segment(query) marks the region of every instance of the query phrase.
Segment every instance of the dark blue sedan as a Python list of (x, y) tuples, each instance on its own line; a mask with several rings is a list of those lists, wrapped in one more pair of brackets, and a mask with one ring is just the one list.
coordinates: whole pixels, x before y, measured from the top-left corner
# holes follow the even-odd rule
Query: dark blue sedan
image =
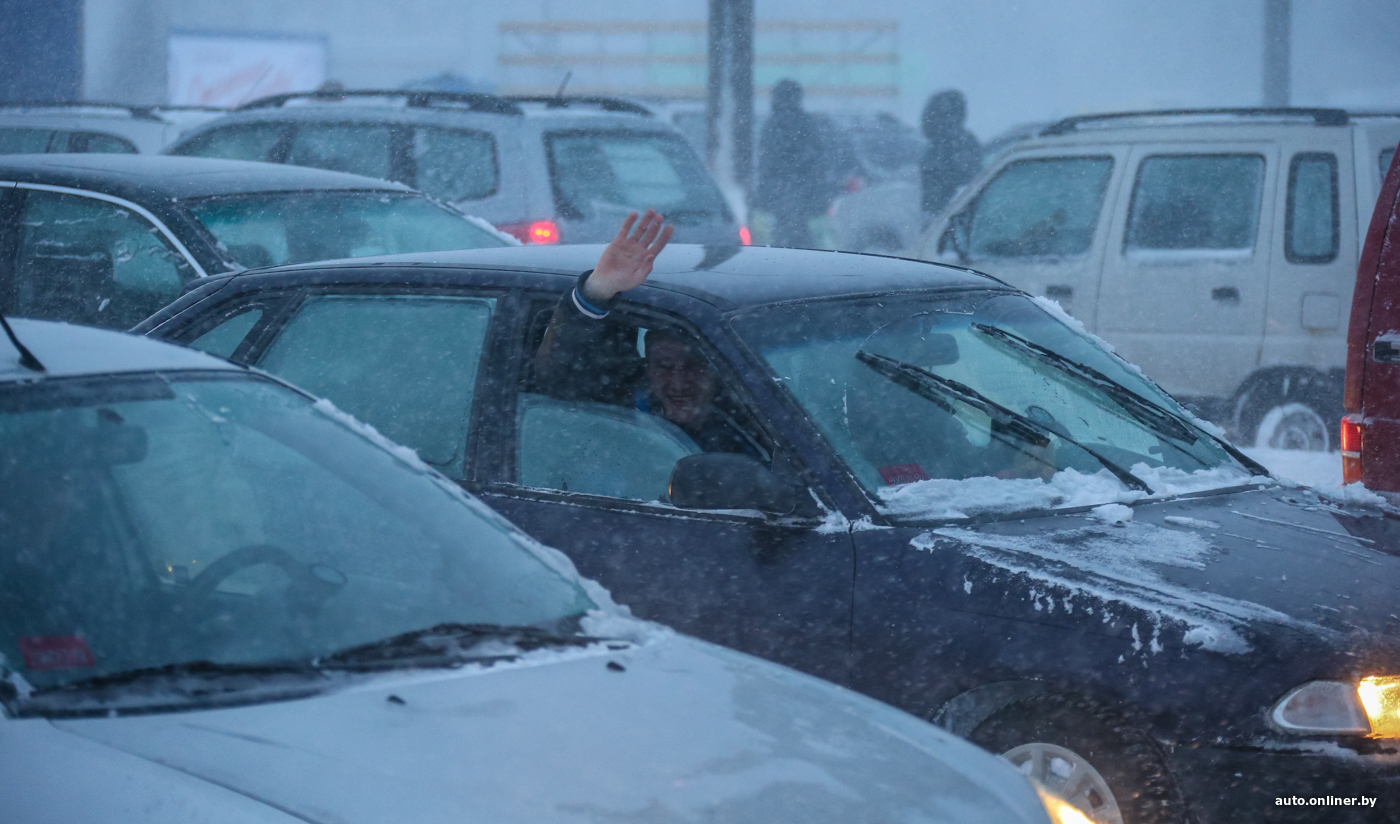
[(891, 258), (791, 250), (675, 246), (660, 255), (654, 275), (606, 316), (609, 358), (642, 360), (664, 340), (685, 340), (716, 384), (709, 396), (733, 437), (716, 451), (661, 414), (644, 389), (621, 388), (612, 402), (556, 392), (538, 358), (552, 316), (599, 254), (599, 247), (496, 249), (314, 264), (208, 279), (136, 330), (262, 368), (325, 397), (404, 444), (539, 539), (562, 550), (637, 612), (683, 631), (819, 675), (928, 718), (997, 752), (1101, 822), (1316, 821), (1316, 810), (1274, 802), (1299, 795), (1366, 798), (1327, 810), (1331, 821), (1370, 820), (1400, 785), (1400, 521), (1354, 489), (1347, 504), (1279, 483), (1048, 304), (973, 271)]

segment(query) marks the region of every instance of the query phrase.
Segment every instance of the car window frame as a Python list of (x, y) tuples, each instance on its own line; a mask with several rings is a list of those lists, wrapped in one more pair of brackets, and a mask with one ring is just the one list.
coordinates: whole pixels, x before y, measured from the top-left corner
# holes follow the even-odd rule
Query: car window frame
[[(527, 369), (535, 354), (529, 350), (534, 317), (545, 307), (556, 306), (563, 294), (552, 290), (533, 288), (520, 291), (513, 307), (513, 323), (499, 336), (508, 352), (499, 360), (493, 414), (495, 426), (494, 451), (491, 462), (482, 461), (479, 466), (486, 477), (471, 491), (554, 504), (565, 504), (612, 512), (690, 518), (755, 526), (774, 523), (775, 516), (726, 510), (686, 509), (659, 502), (616, 498), (594, 494), (524, 487), (515, 482), (517, 437), (517, 401)], [(773, 469), (798, 478), (827, 512), (836, 510), (818, 473), (804, 461), (799, 446), (765, 410), (744, 376), (744, 366), (728, 358), (701, 326), (681, 313), (641, 303), (630, 303), (615, 309), (630, 319), (655, 318), (658, 324), (679, 328), (696, 337), (704, 354), (715, 364), (734, 402), (741, 406), (771, 452)], [(809, 527), (823, 522), (821, 517), (786, 516), (782, 521), (790, 526)]]
[[(1284, 220), (1284, 254), (1286, 262), (1294, 264), (1317, 265), (1331, 263), (1339, 256), (1341, 229), (1339, 160), (1335, 153), (1328, 151), (1298, 151), (1292, 155), (1289, 162)], [(1330, 251), (1319, 255), (1304, 255), (1296, 253), (1293, 244), (1294, 221), (1299, 167), (1305, 162), (1314, 162), (1320, 160), (1326, 162), (1330, 168), (1331, 230)]]

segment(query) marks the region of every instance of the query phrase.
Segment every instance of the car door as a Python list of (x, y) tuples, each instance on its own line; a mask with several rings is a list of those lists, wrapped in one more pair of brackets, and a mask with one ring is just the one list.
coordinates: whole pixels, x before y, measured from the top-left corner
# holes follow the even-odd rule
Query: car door
[(1345, 323), (1349, 312), (1358, 256), (1355, 209), (1342, 209), (1342, 205), (1355, 203), (1354, 175), (1350, 171), (1351, 139), (1345, 129), (1296, 129), (1297, 138), (1281, 143), (1284, 154), (1279, 163), (1281, 192), (1275, 203), (1269, 287), (1262, 366), (1287, 365), (1309, 366), (1322, 370), (1344, 368), (1345, 351)]
[(1109, 223), (1103, 216), (1120, 179), (1128, 150), (1120, 146), (1085, 146), (1067, 150), (1063, 147), (1014, 154), (987, 182), (973, 199), (950, 220), (948, 229), (938, 246), (938, 259), (959, 262), (995, 276), (1030, 293), (1052, 298), (1091, 330), (1097, 328), (1099, 275)]
[(127, 330), (178, 296), (186, 282), (204, 273), (177, 237), (148, 211), (133, 203), (100, 193), (22, 182), (11, 189), (10, 202), (14, 231), (8, 248), (0, 249), (7, 259), (0, 272), (0, 310), (8, 314)]
[(1278, 148), (1269, 142), (1201, 142), (1135, 145), (1131, 154), (1127, 198), (1114, 216), (1105, 257), (1099, 297), (1098, 333), (1171, 393), (1187, 397), (1228, 397), (1259, 364), (1268, 300), (1270, 248)]
[[(516, 380), (503, 379), (500, 411), (491, 417), (502, 425), (502, 448), (479, 493), (485, 501), (540, 541), (565, 551), (584, 575), (599, 581), (636, 614), (707, 640), (797, 668), (838, 683), (847, 683), (853, 548), (847, 528), (825, 526), (821, 516), (768, 517), (757, 512), (683, 510), (662, 501), (676, 460), (699, 451), (694, 441), (669, 421), (631, 406), (552, 398), (530, 383), (529, 369), (558, 295), (535, 296), (514, 335)], [(641, 342), (645, 327), (672, 324), (694, 331), (736, 405), (728, 414), (743, 418), (757, 455), (777, 473), (802, 478), (819, 500), (824, 495), (800, 468), (794, 454), (739, 382), (745, 368), (736, 349), (705, 337), (677, 317), (632, 316)]]
[(249, 294), (221, 303), (172, 334), (174, 339), (191, 347), (259, 367), (333, 403), (339, 409), (372, 426), (389, 439), (412, 449), (421, 460), (451, 478), (465, 480), (470, 474), (469, 445), (478, 425), (474, 420), (478, 378), (502, 291), (434, 288), (337, 286), (302, 290), (288, 289)]

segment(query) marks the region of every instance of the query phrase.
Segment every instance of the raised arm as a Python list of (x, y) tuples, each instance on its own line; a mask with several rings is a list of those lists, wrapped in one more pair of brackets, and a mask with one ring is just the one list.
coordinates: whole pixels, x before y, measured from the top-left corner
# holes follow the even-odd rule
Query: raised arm
[(652, 271), (655, 258), (666, 246), (673, 232), (673, 227), (664, 223), (664, 217), (649, 209), (640, 219), (635, 211), (624, 220), (619, 232), (602, 253), (594, 270), (582, 286), (582, 296), (590, 302), (605, 303), (618, 294), (641, 285)]

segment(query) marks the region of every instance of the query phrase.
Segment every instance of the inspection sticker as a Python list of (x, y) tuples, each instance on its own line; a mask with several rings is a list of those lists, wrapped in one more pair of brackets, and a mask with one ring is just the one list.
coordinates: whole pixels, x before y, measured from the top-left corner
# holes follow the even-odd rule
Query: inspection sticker
[(917, 463), (909, 464), (895, 465), (880, 467), (877, 470), (887, 485), (897, 485), (930, 479)]
[(77, 636), (33, 636), (17, 638), (17, 642), (27, 667), (31, 670), (62, 669), (92, 667), (96, 665), (95, 659), (85, 640)]

